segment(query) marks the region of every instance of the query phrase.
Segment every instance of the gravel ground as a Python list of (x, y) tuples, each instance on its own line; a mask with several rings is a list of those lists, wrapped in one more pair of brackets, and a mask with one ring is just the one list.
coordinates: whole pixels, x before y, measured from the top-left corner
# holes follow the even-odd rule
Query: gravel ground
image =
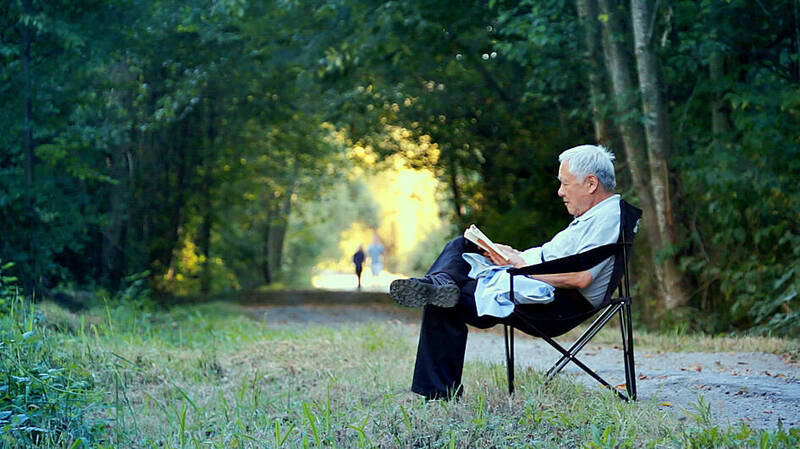
[[(755, 428), (776, 428), (781, 422), (784, 427), (800, 427), (800, 366), (786, 362), (777, 354), (742, 352), (710, 353), (704, 352), (649, 352), (637, 350), (635, 354), (638, 396), (640, 400), (655, 401), (665, 410), (686, 418), (687, 413), (695, 413), (698, 402), (702, 397), (710, 407), (711, 419), (723, 427), (744, 422)], [(410, 332), (403, 335), (415, 335), (419, 320), (419, 310), (407, 310), (384, 304), (342, 305), (308, 305), (248, 306), (251, 311), (271, 325), (279, 326), (314, 325), (343, 325), (368, 322), (395, 321), (410, 326)], [(612, 384), (624, 383), (621, 351), (612, 347), (589, 344), (582, 352), (581, 360)], [(517, 369), (528, 367), (546, 371), (558, 358), (558, 353), (540, 339), (531, 338), (518, 333), (515, 342)], [(469, 336), (466, 359), (504, 363), (503, 339), (501, 331), (474, 331)], [(581, 370), (570, 363), (562, 372), (590, 385), (599, 385)]]
[[(724, 426), (745, 422), (754, 428), (777, 428), (779, 421), (786, 427), (800, 427), (800, 366), (786, 363), (778, 355), (765, 353), (649, 352), (636, 350), (635, 357), (638, 399), (656, 401), (664, 409), (677, 413), (682, 417), (687, 416), (686, 412), (696, 413), (698, 401), (702, 397), (709, 406), (713, 421)], [(583, 351), (580, 359), (613, 385), (624, 383), (622, 351), (611, 347), (589, 344)], [(517, 367), (528, 366), (546, 371), (559, 358), (558, 353), (542, 340), (518, 335), (515, 341), (515, 356)], [(472, 332), (466, 349), (468, 359), (504, 363), (502, 335), (491, 332)], [(569, 363), (563, 372), (591, 385), (599, 385), (579, 368)]]

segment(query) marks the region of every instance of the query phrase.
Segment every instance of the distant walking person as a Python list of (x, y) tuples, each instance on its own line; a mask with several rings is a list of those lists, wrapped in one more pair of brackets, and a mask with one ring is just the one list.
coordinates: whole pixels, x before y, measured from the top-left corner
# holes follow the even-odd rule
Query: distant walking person
[(360, 244), (357, 250), (353, 256), (353, 260), (355, 267), (355, 272), (357, 277), (358, 283), (358, 289), (361, 290), (361, 278), (363, 267), (363, 263), (365, 259), (365, 254), (363, 250), (363, 246)]
[(367, 252), (370, 258), (371, 270), (373, 276), (378, 276), (383, 268), (383, 253), (385, 248), (381, 241), (376, 232), (373, 235), (372, 241), (367, 250)]

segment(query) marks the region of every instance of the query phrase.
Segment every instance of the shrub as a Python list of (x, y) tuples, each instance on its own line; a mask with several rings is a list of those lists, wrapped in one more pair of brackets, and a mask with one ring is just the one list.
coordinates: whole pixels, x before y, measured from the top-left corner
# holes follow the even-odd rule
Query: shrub
[(17, 288), (15, 283), (18, 278), (11, 276), (6, 276), (4, 273), (14, 266), (14, 262), (9, 262), (0, 266), (0, 315), (4, 316), (10, 312), (11, 306), (11, 300), (17, 293)]
[[(94, 388), (92, 376), (57, 351), (60, 346), (43, 325), (43, 317), (35, 311), (33, 304), (22, 299), (14, 284), (15, 278), (4, 276), (0, 273), (0, 306), (4, 312), (0, 315), (0, 446), (7, 448), (19, 448), (43, 445), (59, 447), (87, 447), (93, 442), (102, 429), (104, 422), (88, 418), (91, 412), (102, 400)], [(10, 268), (10, 264), (5, 264), (2, 269)]]

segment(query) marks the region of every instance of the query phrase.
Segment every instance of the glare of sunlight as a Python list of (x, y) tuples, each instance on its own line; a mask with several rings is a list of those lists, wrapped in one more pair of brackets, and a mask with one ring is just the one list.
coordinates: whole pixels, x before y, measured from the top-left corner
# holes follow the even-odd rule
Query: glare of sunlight
[[(404, 266), (417, 245), (433, 232), (442, 226), (440, 215), (440, 184), (430, 170), (410, 168), (405, 161), (409, 158), (424, 158), (428, 162), (438, 157), (438, 149), (427, 136), (414, 142), (409, 138), (410, 134), (401, 129), (390, 128), (389, 136), (401, 151), (390, 159), (386, 169), (374, 174), (364, 176), (371, 195), (380, 208), (378, 228), (374, 229), (358, 221), (340, 234), (339, 243), (340, 259), (322, 261), (317, 265), (312, 282), (315, 288), (354, 289), (357, 283), (352, 256), (361, 244), (366, 254), (362, 277), (362, 288), (372, 290), (385, 290), (392, 279), (405, 276), (401, 273), (392, 272)], [(374, 274), (369, 248), (376, 234), (383, 247), (382, 264)], [(370, 150), (362, 147), (353, 148), (354, 157), (371, 160)]]

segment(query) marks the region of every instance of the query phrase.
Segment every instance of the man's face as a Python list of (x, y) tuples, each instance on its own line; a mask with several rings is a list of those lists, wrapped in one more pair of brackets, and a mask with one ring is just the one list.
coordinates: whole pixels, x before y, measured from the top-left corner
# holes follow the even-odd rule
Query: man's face
[(594, 177), (590, 174), (581, 183), (579, 179), (569, 171), (569, 160), (560, 164), (558, 178), (560, 182), (560, 186), (558, 190), (558, 196), (561, 197), (569, 213), (577, 218), (593, 206), (591, 194), (596, 189), (596, 185), (593, 186)]

